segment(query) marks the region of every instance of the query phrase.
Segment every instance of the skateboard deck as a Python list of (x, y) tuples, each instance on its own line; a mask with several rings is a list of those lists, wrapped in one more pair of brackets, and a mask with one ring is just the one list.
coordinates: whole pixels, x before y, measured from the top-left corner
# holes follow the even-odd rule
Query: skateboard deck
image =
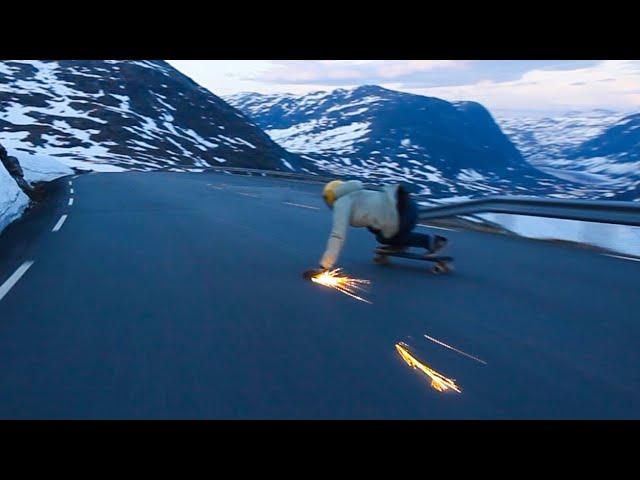
[(447, 273), (453, 270), (453, 266), (449, 263), (453, 261), (453, 257), (449, 256), (441, 256), (437, 255), (425, 256), (426, 255), (410, 252), (394, 252), (386, 250), (382, 248), (377, 248), (375, 251), (376, 256), (373, 261), (376, 263), (385, 265), (390, 263), (388, 257), (396, 257), (431, 262), (436, 264), (431, 269), (432, 272), (438, 274), (443, 273)]

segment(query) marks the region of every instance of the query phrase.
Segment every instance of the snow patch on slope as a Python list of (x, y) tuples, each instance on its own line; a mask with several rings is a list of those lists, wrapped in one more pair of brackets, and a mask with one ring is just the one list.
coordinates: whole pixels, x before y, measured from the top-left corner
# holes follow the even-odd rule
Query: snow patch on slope
[(318, 121), (305, 122), (286, 129), (274, 129), (265, 131), (273, 140), (281, 145), (286, 149), (295, 153), (319, 153), (327, 151), (343, 154), (354, 152), (354, 143), (364, 140), (368, 133), (370, 124), (366, 122), (355, 122), (344, 126), (321, 130), (315, 130), (318, 125)]
[(12, 153), (18, 160), (24, 172), (24, 178), (30, 183), (45, 181), (51, 181), (67, 175), (73, 175), (74, 171), (68, 166), (53, 157), (42, 155), (33, 155), (25, 152), (15, 151)]
[(598, 246), (622, 253), (640, 256), (640, 227), (608, 224), (581, 221), (495, 213), (476, 215), (491, 222), (496, 223), (517, 234), (528, 238), (562, 240), (583, 243)]
[(28, 205), (29, 201), (28, 197), (24, 194), (15, 181), (1, 163), (0, 166), (0, 233), (10, 223), (20, 217)]

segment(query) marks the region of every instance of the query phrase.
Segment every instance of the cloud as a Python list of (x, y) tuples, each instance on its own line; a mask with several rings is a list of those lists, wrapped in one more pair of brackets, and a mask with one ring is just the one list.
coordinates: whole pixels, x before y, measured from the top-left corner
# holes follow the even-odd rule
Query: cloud
[(484, 81), (468, 85), (419, 88), (397, 85), (400, 90), (451, 100), (474, 100), (484, 104), (491, 109), (518, 110), (561, 110), (581, 108), (587, 109), (604, 107), (625, 110), (640, 109), (640, 97), (633, 92), (640, 88), (640, 61), (615, 61), (600, 61), (594, 66), (569, 70), (547, 69), (536, 69), (525, 73), (517, 80), (500, 82)]
[(445, 60), (411, 60), (407, 61), (402, 61), (382, 62), (378, 65), (377, 74), (384, 78), (396, 78), (419, 72), (425, 72), (438, 69), (463, 68), (467, 63), (463, 61)]
[(281, 61), (273, 62), (273, 68), (267, 71), (257, 73), (249, 79), (268, 83), (291, 84), (299, 84), (308, 83), (346, 86), (367, 83), (378, 83), (387, 79), (399, 79), (420, 73), (443, 69), (456, 69), (465, 68), (467, 62), (455, 60), (394, 60), (390, 61), (374, 60), (357, 60), (305, 61), (298, 60), (294, 61)]
[(640, 109), (640, 61), (612, 61), (476, 60), (472, 61), (450, 60), (359, 60), (226, 61), (171, 61), (172, 64), (217, 95), (223, 95), (245, 91), (304, 94), (314, 91), (351, 87), (367, 84), (377, 84), (387, 88), (451, 100), (475, 100), (494, 110), (566, 110), (596, 108), (608, 108), (626, 110)]

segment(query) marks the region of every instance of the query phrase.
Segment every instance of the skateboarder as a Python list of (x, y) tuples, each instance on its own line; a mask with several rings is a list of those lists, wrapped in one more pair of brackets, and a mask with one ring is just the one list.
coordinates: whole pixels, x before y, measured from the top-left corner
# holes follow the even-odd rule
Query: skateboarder
[(333, 225), (326, 249), (320, 261), (320, 268), (305, 271), (306, 278), (332, 268), (336, 262), (345, 240), (348, 226), (365, 227), (375, 235), (378, 242), (384, 245), (385, 250), (396, 252), (403, 252), (409, 247), (421, 247), (427, 250), (426, 255), (433, 255), (447, 244), (447, 238), (437, 235), (430, 235), (413, 232), (418, 218), (417, 206), (406, 190), (400, 185), (387, 185), (380, 191), (364, 189), (362, 182), (357, 180), (345, 181), (335, 180), (326, 184), (323, 191), (323, 197), (328, 206), (333, 210)]

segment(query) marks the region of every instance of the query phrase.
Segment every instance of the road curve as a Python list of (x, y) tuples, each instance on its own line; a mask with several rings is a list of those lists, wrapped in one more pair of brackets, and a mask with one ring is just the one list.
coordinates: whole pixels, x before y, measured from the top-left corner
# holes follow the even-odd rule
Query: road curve
[[(7, 284), (0, 305), (0, 418), (9, 419), (614, 419), (640, 418), (640, 335), (638, 282), (640, 263), (605, 256), (577, 248), (477, 232), (444, 232), (452, 239), (448, 253), (456, 257), (456, 272), (439, 277), (426, 272), (429, 264), (399, 259), (387, 267), (372, 264), (373, 237), (365, 230), (351, 230), (339, 264), (350, 274), (372, 281), (367, 304), (301, 279), (301, 271), (318, 263), (330, 226), (330, 214), (320, 201), (318, 185), (277, 179), (216, 174), (156, 173), (87, 174), (54, 182), (50, 199), (0, 235), (0, 285)], [(436, 391), (422, 371), (410, 368), (394, 347), (404, 341), (424, 364), (455, 381), (462, 393)]]

